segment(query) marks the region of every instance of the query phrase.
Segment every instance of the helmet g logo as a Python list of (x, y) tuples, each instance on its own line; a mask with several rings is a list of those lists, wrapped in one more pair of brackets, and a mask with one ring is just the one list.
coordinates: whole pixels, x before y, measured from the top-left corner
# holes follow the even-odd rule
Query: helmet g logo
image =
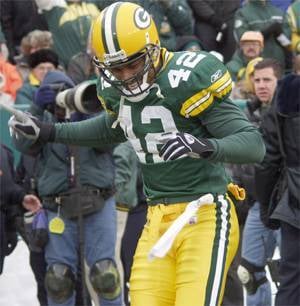
[(140, 7), (141, 8), (137, 8), (134, 14), (134, 21), (137, 27), (141, 29), (145, 29), (149, 27), (150, 26), (151, 20), (150, 16), (147, 11)]

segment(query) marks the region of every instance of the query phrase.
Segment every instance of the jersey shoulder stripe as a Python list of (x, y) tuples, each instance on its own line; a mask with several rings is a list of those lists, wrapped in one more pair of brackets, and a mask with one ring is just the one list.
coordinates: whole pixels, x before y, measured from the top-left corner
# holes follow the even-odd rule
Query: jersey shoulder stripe
[(201, 90), (186, 100), (181, 107), (180, 114), (185, 117), (193, 117), (197, 116), (207, 109), (212, 105), (216, 98), (219, 99), (223, 99), (227, 97), (230, 93), (232, 89), (232, 82), (230, 74), (226, 69), (225, 73), (219, 68), (215, 73), (211, 75), (211, 85), (206, 88), (201, 89)]

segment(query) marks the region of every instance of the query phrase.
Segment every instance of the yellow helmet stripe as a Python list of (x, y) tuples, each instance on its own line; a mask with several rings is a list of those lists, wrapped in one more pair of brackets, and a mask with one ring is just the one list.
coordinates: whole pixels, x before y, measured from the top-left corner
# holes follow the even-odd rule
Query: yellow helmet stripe
[(117, 12), (122, 3), (121, 2), (117, 2), (112, 5), (108, 7), (105, 11), (102, 22), (102, 39), (104, 47), (106, 53), (112, 54), (117, 52), (120, 48), (117, 37), (116, 28), (116, 18)]

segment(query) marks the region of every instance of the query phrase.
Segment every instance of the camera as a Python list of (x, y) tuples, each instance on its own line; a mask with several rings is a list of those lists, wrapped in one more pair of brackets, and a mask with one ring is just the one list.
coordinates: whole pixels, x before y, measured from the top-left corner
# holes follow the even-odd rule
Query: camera
[(83, 82), (72, 88), (61, 91), (57, 94), (56, 99), (56, 105), (57, 105), (70, 111), (75, 111), (86, 114), (93, 114), (99, 112), (103, 109), (99, 100), (97, 97), (96, 80), (89, 80)]

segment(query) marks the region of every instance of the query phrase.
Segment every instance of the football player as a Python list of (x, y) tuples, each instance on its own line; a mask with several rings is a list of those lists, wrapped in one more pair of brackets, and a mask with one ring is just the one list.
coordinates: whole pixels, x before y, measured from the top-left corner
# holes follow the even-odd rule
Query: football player
[[(145, 193), (149, 204), (147, 222), (138, 244), (131, 273), (130, 288), (131, 306), (188, 306), (221, 305), (227, 271), (236, 252), (239, 239), (238, 223), (233, 203), (227, 194), (227, 186), (230, 181), (224, 170), (223, 162), (238, 163), (250, 163), (259, 162), (263, 159), (265, 148), (260, 135), (228, 97), (231, 91), (232, 83), (230, 76), (224, 65), (214, 56), (205, 52), (183, 52), (173, 53), (161, 47), (155, 24), (148, 12), (136, 4), (125, 2), (116, 2), (102, 11), (92, 26), (91, 35), (95, 64), (99, 68), (98, 97), (106, 111), (104, 115), (83, 122), (49, 125), (30, 118), (22, 121), (12, 118), (9, 124), (21, 138), (23, 134), (33, 142), (61, 142), (93, 147), (98, 143), (117, 143), (129, 140), (134, 148), (141, 164)], [(151, 248), (182, 212), (189, 202), (207, 193), (213, 194), (214, 202), (199, 208), (196, 218), (179, 232), (171, 248), (165, 257), (149, 261), (147, 256)]]

